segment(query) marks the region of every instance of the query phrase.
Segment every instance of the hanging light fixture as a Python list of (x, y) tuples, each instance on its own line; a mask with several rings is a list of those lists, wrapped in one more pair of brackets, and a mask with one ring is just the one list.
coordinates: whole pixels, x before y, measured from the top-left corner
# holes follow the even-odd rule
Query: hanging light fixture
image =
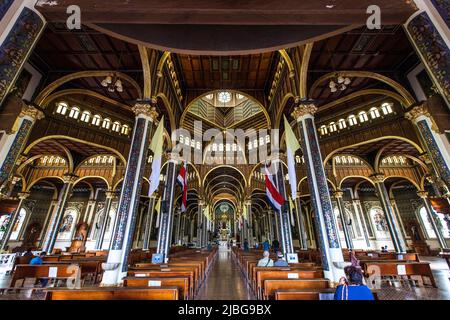
[(331, 92), (334, 93), (338, 91), (338, 90), (343, 91), (347, 89), (349, 84), (351, 84), (351, 79), (347, 77), (342, 76), (342, 75), (337, 74), (333, 77), (332, 77), (329, 83), (329, 87)]
[(116, 91), (120, 93), (123, 92), (123, 87), (122, 82), (114, 73), (113, 75), (109, 75), (105, 77), (105, 78), (101, 83), (102, 86), (106, 88), (107, 88), (108, 91), (112, 93)]

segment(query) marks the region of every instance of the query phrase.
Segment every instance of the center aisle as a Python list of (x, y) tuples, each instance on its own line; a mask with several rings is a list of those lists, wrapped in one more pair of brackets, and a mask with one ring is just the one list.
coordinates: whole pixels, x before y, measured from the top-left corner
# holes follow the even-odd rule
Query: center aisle
[(196, 300), (255, 300), (255, 298), (246, 284), (245, 280), (237, 265), (232, 258), (230, 251), (222, 251), (221, 249), (218, 253), (218, 257), (214, 264), (205, 282), (200, 289), (195, 299)]

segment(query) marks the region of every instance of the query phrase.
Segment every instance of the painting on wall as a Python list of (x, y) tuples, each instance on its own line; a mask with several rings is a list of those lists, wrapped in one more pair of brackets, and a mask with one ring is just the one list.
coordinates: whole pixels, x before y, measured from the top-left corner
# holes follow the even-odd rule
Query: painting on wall
[(75, 223), (77, 215), (77, 211), (74, 209), (67, 209), (65, 215), (62, 220), (60, 225), (58, 239), (61, 240), (70, 240), (75, 226)]
[(370, 217), (371, 217), (375, 232), (375, 237), (378, 239), (389, 238), (389, 231), (386, 219), (383, 210), (379, 207), (372, 207), (370, 210)]

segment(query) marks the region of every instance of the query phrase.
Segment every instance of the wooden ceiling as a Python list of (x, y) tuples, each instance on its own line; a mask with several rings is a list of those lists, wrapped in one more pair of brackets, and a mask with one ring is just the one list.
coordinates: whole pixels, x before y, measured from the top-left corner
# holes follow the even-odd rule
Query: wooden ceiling
[(180, 54), (175, 56), (182, 75), (182, 85), (187, 90), (193, 89), (198, 90), (203, 90), (232, 89), (245, 91), (258, 90), (262, 90), (266, 88), (269, 74), (273, 66), (273, 62), (277, 55), (275, 52), (265, 53), (252, 55), (234, 56), (206, 56), (184, 55)]

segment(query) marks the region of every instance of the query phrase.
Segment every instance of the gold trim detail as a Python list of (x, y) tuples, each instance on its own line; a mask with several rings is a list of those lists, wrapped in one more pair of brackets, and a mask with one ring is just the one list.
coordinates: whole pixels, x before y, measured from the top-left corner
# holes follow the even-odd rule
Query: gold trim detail
[(298, 121), (300, 121), (299, 118), (303, 117), (306, 115), (313, 115), (317, 112), (318, 108), (312, 103), (308, 103), (310, 104), (301, 104), (295, 108), (291, 115), (292, 115), (292, 117)]

